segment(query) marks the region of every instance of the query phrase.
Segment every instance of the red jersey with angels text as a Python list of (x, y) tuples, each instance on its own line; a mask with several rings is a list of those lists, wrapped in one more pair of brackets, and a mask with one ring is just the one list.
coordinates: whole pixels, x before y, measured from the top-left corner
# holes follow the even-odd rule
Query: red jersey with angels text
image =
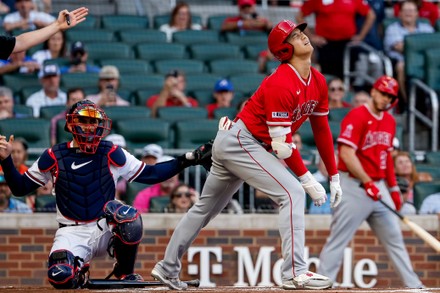
[[(340, 147), (343, 144), (353, 147), (356, 151), (357, 156), (366, 173), (375, 181), (386, 178), (386, 174), (387, 160), (391, 150), (393, 149), (392, 142), (395, 135), (396, 127), (396, 123), (392, 115), (387, 112), (382, 112), (379, 116), (373, 113), (367, 103), (350, 111), (344, 118), (341, 123), (341, 133), (337, 140)], [(349, 172), (343, 160), (339, 158), (338, 163), (338, 168), (340, 171)]]
[(328, 108), (328, 92), (325, 77), (313, 67), (307, 81), (303, 79), (292, 65), (286, 63), (278, 66), (276, 70), (270, 75), (264, 79), (260, 86), (248, 101), (243, 110), (236, 116), (243, 121), (248, 129), (256, 139), (270, 145), (272, 139), (269, 134), (268, 127), (274, 127), (278, 126), (287, 127), (291, 127), (291, 132), (293, 133), (298, 130), (303, 122), (311, 115), (327, 115), (329, 111)]

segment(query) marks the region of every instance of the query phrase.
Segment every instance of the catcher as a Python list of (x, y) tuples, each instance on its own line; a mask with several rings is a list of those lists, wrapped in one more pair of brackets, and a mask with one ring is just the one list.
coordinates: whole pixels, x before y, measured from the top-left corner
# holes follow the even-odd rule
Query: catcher
[(129, 182), (134, 181), (147, 184), (154, 184), (170, 178), (190, 165), (203, 164), (210, 160), (210, 142), (173, 160), (154, 165), (147, 165), (137, 159), (127, 151), (107, 141), (101, 140), (111, 131), (111, 121), (103, 110), (88, 100), (82, 100), (71, 107), (66, 115), (65, 130), (73, 134), (73, 140), (55, 145), (44, 152), (25, 174), (21, 175), (15, 168), (10, 155), (14, 138), (12, 134), (7, 142), (5, 135), (0, 135), (0, 157), (6, 180), (14, 195), (23, 196), (52, 180), (54, 184), (54, 191), (56, 196), (58, 229), (48, 258), (48, 280), (57, 289), (81, 288), (87, 280), (90, 261), (97, 256), (104, 255), (106, 251), (116, 259), (113, 270), (109, 277), (113, 275), (120, 280), (142, 281), (142, 277), (134, 272), (136, 257), (143, 230), (142, 218), (135, 208), (115, 200), (115, 186), (120, 175)]

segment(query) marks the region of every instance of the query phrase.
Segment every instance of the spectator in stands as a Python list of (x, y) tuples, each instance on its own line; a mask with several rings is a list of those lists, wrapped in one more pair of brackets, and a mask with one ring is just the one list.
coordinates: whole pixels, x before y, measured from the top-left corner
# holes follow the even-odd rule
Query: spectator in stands
[(272, 27), (272, 24), (270, 20), (259, 15), (258, 14), (256, 8), (256, 0), (238, 0), (239, 15), (235, 16), (229, 17), (225, 19), (221, 27), (221, 32), (236, 32), (242, 35), (246, 35), (246, 31), (270, 31)]
[(358, 91), (360, 92), (356, 92), (353, 96), (351, 103), (354, 108), (362, 105), (368, 102), (370, 99), (371, 98), (369, 94), (365, 91)]
[(191, 30), (201, 30), (202, 26), (196, 23), (192, 23), (190, 8), (187, 3), (181, 1), (177, 3), (173, 10), (172, 10), (169, 22), (160, 26), (159, 30), (165, 32), (167, 37), (167, 42), (172, 42), (172, 37), (174, 32), (180, 31)]
[[(361, 0), (333, 1), (310, 0), (304, 2), (296, 17), (297, 23), (304, 23), (304, 17), (315, 13), (316, 25), (314, 33), (307, 29), (306, 32), (310, 37), (311, 41), (317, 49), (318, 61), (322, 73), (334, 75), (343, 79), (343, 56), (346, 45), (350, 42), (358, 42), (363, 41), (373, 25), (376, 16), (374, 12), (367, 3)], [(357, 32), (356, 23), (356, 15), (360, 15), (365, 16), (365, 21), (359, 32)]]
[[(393, 157), (396, 177), (402, 177), (408, 181), (408, 193), (403, 195), (407, 197), (404, 199), (404, 203), (409, 204), (413, 204), (414, 200), (414, 196), (413, 191), (414, 185), (418, 182), (428, 182), (433, 180), (431, 175), (426, 172), (417, 172), (416, 168), (413, 162), (409, 153), (400, 151)], [(402, 208), (406, 205), (404, 204)]]
[(234, 97), (233, 85), (232, 84), (229, 80), (223, 78), (219, 80), (215, 83), (213, 95), (216, 102), (207, 105), (206, 108), (208, 112), (208, 118), (212, 119), (213, 117), (214, 119), (214, 111), (219, 108), (227, 108), (231, 107), (231, 104)]
[(196, 99), (189, 97), (185, 94), (186, 84), (185, 76), (182, 71), (173, 70), (167, 74), (166, 73), (164, 84), (162, 89), (159, 94), (151, 96), (147, 101), (147, 107), (151, 108), (151, 113), (152, 117), (157, 117), (157, 109), (160, 107), (183, 106), (186, 107), (198, 107), (198, 103)]
[[(116, 187), (115, 198), (119, 200), (123, 200), (126, 196), (127, 182), (124, 178), (120, 177), (117, 183)], [(104, 140), (108, 141), (112, 141), (113, 145), (119, 146), (124, 149), (128, 148), (127, 147), (126, 141), (124, 137), (123, 136), (119, 134), (114, 133), (105, 137)]]
[(52, 13), (52, 0), (33, 0), (35, 7), (36, 10), (38, 11), (42, 11), (48, 13)]
[(56, 20), (53, 16), (47, 13), (43, 12), (35, 11), (34, 6), (32, 0), (15, 0), (15, 7), (18, 11), (7, 14), (4, 18), (3, 22), (3, 26), (6, 31), (10, 32), (16, 29), (25, 30), (33, 30), (44, 27), (50, 24)]
[(268, 69), (267, 66), (267, 64), (268, 62), (276, 60), (274, 56), (270, 51), (271, 50), (268, 49), (261, 51), (258, 57), (258, 69), (260, 73), (266, 73)]
[(1, 1), (0, 2), (0, 14), (5, 14), (9, 13), (10, 9), (8, 5), (7, 5)]
[[(144, 213), (151, 212), (150, 207), (150, 202), (151, 198), (161, 196), (168, 196), (171, 192), (179, 183), (178, 174), (169, 179), (157, 184), (152, 185), (142, 190), (136, 195), (133, 205), (140, 213)], [(165, 162), (172, 159), (172, 157), (164, 155), (158, 159), (157, 163)]]
[[(439, 6), (438, 1), (417, 0), (413, 0), (416, 4), (418, 8), (418, 15), (420, 18), (424, 18), (428, 19), (433, 27), (436, 25), (436, 22), (439, 17)], [(393, 9), (394, 7), (394, 17), (398, 17), (400, 13), (401, 5), (400, 0), (399, 2), (394, 4)]]
[(12, 198), (12, 193), (9, 187), (6, 182), (6, 181), (4, 176), (2, 172), (0, 175), (0, 212), (9, 213), (32, 213), (32, 211), (30, 207), (26, 204), (19, 200), (15, 198)]
[(74, 104), (80, 101), (85, 99), (85, 94), (83, 89), (81, 88), (73, 88), (68, 90), (67, 94), (66, 109), (61, 112), (53, 117), (51, 120), (51, 127), (50, 134), (51, 144), (52, 146), (56, 144), (57, 142), (57, 127), (58, 121), (62, 120), (65, 121), (66, 114), (68, 110)]
[(119, 70), (115, 66), (111, 65), (106, 66), (102, 67), (99, 73), (99, 82), (98, 80), (99, 93), (94, 95), (88, 95), (87, 99), (95, 103), (99, 106), (127, 106), (131, 104), (119, 96), (117, 92), (119, 88), (119, 84), (120, 78)]
[(39, 63), (40, 67), (43, 65), (44, 61), (52, 59), (61, 58), (66, 57), (66, 42), (65, 33), (62, 31), (56, 33), (43, 43), (43, 49), (37, 51), (32, 55), (32, 59), (33, 59)]
[(440, 193), (435, 193), (426, 197), (423, 201), (419, 211), (419, 214), (439, 214), (440, 212)]
[(195, 190), (189, 186), (183, 183), (176, 186), (172, 191), (169, 196), (170, 196), (170, 200), (169, 204), (165, 208), (164, 212), (171, 213), (186, 213), (198, 199), (199, 193)]
[(335, 79), (331, 79), (328, 83), (328, 93), (329, 105), (329, 109), (342, 108), (349, 108), (353, 105), (343, 100), (346, 93), (346, 90), (343, 81), (339, 78), (333, 78)]
[(20, 52), (16, 52), (11, 54), (7, 60), (0, 60), (0, 75), (7, 74), (17, 73), (24, 74), (29, 74), (36, 73), (40, 69), (40, 65), (35, 60), (28, 56), (26, 56), (26, 51), (22, 51)]
[(60, 69), (62, 74), (67, 73), (81, 73), (88, 72), (97, 73), (101, 70), (98, 66), (88, 64), (88, 53), (85, 46), (83, 42), (79, 41), (75, 41), (77, 42), (72, 43), (70, 50), (70, 66), (64, 66)]
[(148, 144), (143, 148), (141, 157), (141, 161), (149, 165), (155, 165), (159, 159), (163, 156), (163, 151), (162, 147), (156, 144)]
[(0, 86), (0, 120), (2, 119), (15, 118), (24, 118), (28, 117), (27, 115), (14, 112), (14, 100), (12, 90), (7, 87)]
[(421, 33), (433, 33), (434, 29), (430, 24), (424, 23), (418, 21), (418, 8), (416, 3), (411, 0), (406, 0), (400, 3), (399, 21), (393, 23), (388, 26), (385, 32), (384, 43), (384, 48), (385, 52), (391, 59), (394, 65), (394, 69), (396, 73), (396, 77), (399, 83), (400, 94), (402, 99), (399, 99), (400, 110), (404, 110), (406, 107), (408, 99), (407, 98), (405, 78), (404, 42), (404, 37), (410, 34)]
[(33, 108), (33, 116), (37, 118), (40, 116), (40, 108), (44, 106), (49, 106), (62, 105), (66, 104), (67, 98), (65, 92), (60, 89), (60, 71), (58, 65), (54, 64), (48, 64), (43, 66), (38, 75), (40, 82), (42, 85), (42, 89), (31, 95), (26, 101), (26, 105)]

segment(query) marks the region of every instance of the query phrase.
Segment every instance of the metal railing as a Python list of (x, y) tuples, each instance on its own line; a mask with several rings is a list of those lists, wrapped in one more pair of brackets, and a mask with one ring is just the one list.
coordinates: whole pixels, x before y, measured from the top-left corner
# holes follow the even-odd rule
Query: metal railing
[[(439, 109), (438, 96), (436, 92), (422, 81), (414, 78), (410, 80), (409, 108), (409, 151), (414, 152), (415, 150), (416, 118), (422, 122), (422, 123), (430, 128), (431, 132), (431, 151), (438, 151), (438, 136), (439, 116)], [(432, 118), (419, 111), (416, 107), (417, 89), (418, 89), (429, 95), (431, 107)]]

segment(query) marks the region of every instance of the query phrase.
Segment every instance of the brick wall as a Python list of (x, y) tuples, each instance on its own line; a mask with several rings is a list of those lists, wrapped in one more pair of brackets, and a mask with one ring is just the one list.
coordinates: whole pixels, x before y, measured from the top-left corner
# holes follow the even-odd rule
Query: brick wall
[[(46, 261), (57, 226), (51, 221), (45, 224), (31, 218), (11, 220), (12, 216), (4, 217), (0, 215), (0, 277), (0, 286), (11, 285), (48, 285), (46, 278)], [(208, 226), (195, 241), (193, 246), (216, 246), (222, 248), (223, 264), (223, 273), (219, 275), (211, 274), (211, 281), (219, 285), (233, 285), (237, 280), (237, 253), (233, 247), (244, 246), (248, 247), (255, 260), (260, 248), (264, 246), (274, 246), (275, 250), (272, 255), (272, 264), (280, 258), (280, 241), (277, 230), (272, 228), (259, 228), (253, 229), (245, 226), (232, 229), (222, 225), (222, 221), (217, 221), (214, 225)], [(150, 272), (156, 261), (162, 258), (169, 238), (179, 218), (173, 218), (173, 222), (158, 218), (151, 219), (144, 215), (144, 225), (154, 227), (145, 229), (143, 239), (140, 245), (136, 271), (148, 279)], [(353, 264), (363, 258), (373, 259), (378, 268), (377, 287), (400, 287), (401, 283), (394, 270), (384, 250), (372, 232), (366, 227), (361, 227), (350, 245), (353, 250)], [(424, 243), (412, 232), (404, 228), (403, 235), (415, 270), (427, 287), (440, 287), (440, 256)], [(309, 257), (318, 257), (329, 231), (320, 225), (313, 225), (324, 219), (327, 226), (329, 218), (318, 218), (318, 221), (307, 219), (306, 245), (309, 249)], [(113, 262), (108, 256), (96, 259), (91, 266), (92, 278), (104, 278), (111, 270)], [(439, 238), (438, 225), (438, 219), (434, 217), (422, 223), (428, 222), (427, 228), (430, 233)], [(182, 279), (192, 279), (196, 277), (187, 275), (188, 261), (184, 256)], [(199, 264), (199, 258), (197, 254), (192, 263)], [(234, 227), (243, 220), (232, 219), (235, 223)], [(247, 225), (261, 226), (258, 221)], [(276, 216), (270, 220), (276, 223)], [(11, 227), (5, 227), (8, 220)], [(164, 228), (156, 227), (166, 223)], [(38, 227), (29, 227), (33, 224)]]

